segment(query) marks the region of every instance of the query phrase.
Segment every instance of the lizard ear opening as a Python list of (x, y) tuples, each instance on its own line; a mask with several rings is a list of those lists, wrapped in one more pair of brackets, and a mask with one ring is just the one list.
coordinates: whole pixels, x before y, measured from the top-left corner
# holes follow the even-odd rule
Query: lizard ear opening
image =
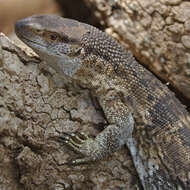
[(80, 47), (74, 50), (76, 51), (74, 52), (76, 56), (81, 54), (82, 48), (83, 47)]
[(69, 56), (74, 57), (83, 57), (85, 52), (84, 49), (84, 48), (77, 44), (70, 44), (70, 50), (71, 50), (69, 54)]

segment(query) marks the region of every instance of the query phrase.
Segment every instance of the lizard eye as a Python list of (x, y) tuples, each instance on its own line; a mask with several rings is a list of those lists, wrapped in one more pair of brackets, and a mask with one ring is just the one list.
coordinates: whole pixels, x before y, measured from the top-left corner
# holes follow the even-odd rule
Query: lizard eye
[(50, 39), (53, 41), (57, 40), (58, 36), (55, 34), (50, 34)]

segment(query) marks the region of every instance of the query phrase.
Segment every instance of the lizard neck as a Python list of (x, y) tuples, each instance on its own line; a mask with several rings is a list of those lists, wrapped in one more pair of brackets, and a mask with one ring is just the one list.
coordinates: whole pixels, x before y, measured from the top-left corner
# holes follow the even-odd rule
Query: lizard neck
[(77, 83), (79, 83), (84, 87), (90, 89), (93, 93), (94, 95), (98, 97), (106, 94), (111, 88), (112, 90), (114, 89), (116, 90), (121, 80), (119, 78), (116, 74), (114, 68), (114, 66), (110, 64), (107, 64), (106, 61), (100, 58), (98, 58), (95, 56), (92, 55), (83, 60), (81, 67), (79, 68), (73, 76), (73, 79), (77, 81)]

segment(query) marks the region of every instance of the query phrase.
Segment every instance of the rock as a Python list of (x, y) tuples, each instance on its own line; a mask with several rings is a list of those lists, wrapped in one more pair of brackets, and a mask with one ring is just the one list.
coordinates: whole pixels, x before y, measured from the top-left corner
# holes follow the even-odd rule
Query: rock
[(48, 70), (38, 69), (44, 64), (33, 54), (27, 49), (25, 53), (2, 34), (0, 34), (0, 130), (0, 163), (1, 178), (0, 189), (12, 190), (33, 189), (38, 190), (47, 189), (45, 190), (60, 189), (81, 189), (85, 190), (94, 189), (115, 189), (119, 188), (135, 190), (139, 183), (137, 175), (130, 156), (128, 150), (124, 148), (113, 155), (109, 160), (78, 166), (62, 165), (71, 158), (76, 158), (75, 153), (71, 151), (64, 145), (56, 140), (63, 132), (68, 132), (83, 131), (90, 135), (95, 135), (100, 132), (99, 126), (106, 123), (103, 115), (98, 108), (94, 106), (90, 93), (86, 90), (78, 89), (77, 94), (70, 89), (69, 84), (63, 83), (63, 87), (59, 89), (56, 85), (57, 79), (61, 80), (58, 75), (54, 79)]

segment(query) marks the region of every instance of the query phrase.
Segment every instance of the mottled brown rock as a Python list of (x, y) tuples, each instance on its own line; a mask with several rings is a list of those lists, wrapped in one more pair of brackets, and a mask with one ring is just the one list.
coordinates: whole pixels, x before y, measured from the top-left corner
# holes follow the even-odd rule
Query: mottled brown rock
[(185, 100), (183, 103), (189, 106), (190, 94), (190, 38), (189, 33), (190, 29), (190, 25), (189, 21), (190, 17), (190, 2), (181, 0), (112, 0), (108, 1), (104, 0), (84, 0), (90, 6), (88, 7), (93, 9), (95, 15), (100, 19), (100, 23), (107, 27), (106, 31), (115, 37), (127, 47), (130, 48), (138, 59), (158, 76), (164, 80), (169, 82), (178, 94), (178, 96), (182, 96)]
[[(95, 190), (110, 189), (114, 190), (118, 188), (134, 190), (139, 186), (138, 178), (132, 163), (129, 153), (126, 148), (114, 154), (112, 158), (101, 162), (78, 166), (71, 166), (61, 165), (72, 157), (76, 154), (70, 150), (65, 146), (55, 140), (55, 137), (61, 135), (62, 132), (73, 132), (79, 130), (84, 131), (91, 135), (96, 135), (105, 121), (102, 113), (92, 100), (88, 91), (80, 88), (76, 91), (71, 91), (70, 86), (67, 82), (61, 80), (53, 70), (44, 70), (43, 65), (35, 55), (27, 50), (27, 54), (10, 42), (2, 33), (0, 36), (0, 164), (0, 182), (0, 189), (13, 190), (31, 189), (40, 190), (45, 189), (49, 190), (62, 189), (70, 190), (71, 189)], [(63, 86), (58, 89), (57, 85)]]

